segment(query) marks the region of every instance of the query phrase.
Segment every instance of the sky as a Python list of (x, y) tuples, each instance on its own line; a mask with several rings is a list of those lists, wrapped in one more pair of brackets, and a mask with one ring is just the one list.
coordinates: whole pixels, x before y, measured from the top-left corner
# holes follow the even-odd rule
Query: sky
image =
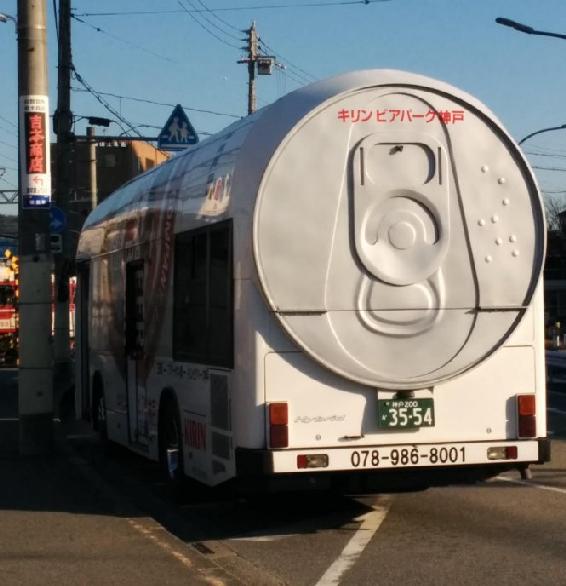
[[(254, 20), (266, 54), (274, 54), (285, 69), (277, 68), (272, 76), (259, 76), (257, 83), (258, 107), (266, 106), (286, 93), (315, 80), (358, 69), (381, 68), (405, 70), (443, 80), (474, 95), (488, 106), (517, 141), (533, 131), (566, 123), (566, 40), (525, 34), (495, 23), (496, 17), (506, 17), (544, 31), (566, 34), (566, 2), (562, 0), (371, 0), (367, 3), (353, 0), (117, 0), (72, 0), (72, 45), (74, 69), (98, 96), (145, 136), (157, 136), (176, 104), (181, 103), (201, 139), (247, 114), (247, 67), (236, 62), (244, 56), (244, 31)], [(17, 188), (17, 43), (13, 22), (0, 23), (0, 190)], [(541, 134), (523, 144), (545, 196), (566, 208), (566, 130)], [(85, 134), (85, 116), (116, 117), (75, 79), (71, 99), (76, 134)], [(50, 111), (56, 108), (57, 80), (57, 36), (53, 11), (58, 0), (47, 0)], [(17, 17), (17, 0), (0, 0), (0, 12)], [(97, 133), (115, 135), (124, 132), (115, 122), (106, 130), (97, 127)], [(0, 205), (0, 213), (17, 213), (16, 206)]]

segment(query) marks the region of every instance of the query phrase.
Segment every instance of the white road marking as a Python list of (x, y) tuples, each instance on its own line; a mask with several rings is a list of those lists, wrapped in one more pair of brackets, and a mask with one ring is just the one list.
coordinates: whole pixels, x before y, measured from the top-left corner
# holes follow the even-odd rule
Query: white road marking
[(252, 535), (240, 537), (230, 538), (230, 541), (260, 542), (270, 542), (277, 541), (288, 538), (296, 536), (296, 534), (291, 533), (287, 534), (265, 535)]
[(372, 510), (366, 513), (359, 518), (362, 522), (360, 527), (349, 541), (340, 555), (326, 571), (316, 584), (316, 586), (333, 586), (338, 585), (343, 574), (353, 566), (375, 534), (384, 520), (388, 512), (392, 502), (392, 497), (386, 496), (379, 498), (376, 504), (373, 505)]
[(511, 483), (523, 485), (529, 487), (553, 492), (557, 492), (562, 494), (566, 494), (566, 489), (547, 485), (541, 484), (535, 482), (529, 481), (525, 481), (502, 476), (497, 476), (496, 479)]

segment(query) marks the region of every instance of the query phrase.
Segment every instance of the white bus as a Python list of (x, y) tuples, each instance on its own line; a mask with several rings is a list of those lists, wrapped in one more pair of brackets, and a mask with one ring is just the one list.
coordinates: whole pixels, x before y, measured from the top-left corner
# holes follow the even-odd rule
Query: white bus
[(519, 148), (485, 106), (467, 94), (441, 82), (401, 71), (374, 70), (350, 73), (297, 90), (123, 186), (90, 213), (81, 235), (77, 258), (79, 279), (77, 408), (110, 440), (159, 461), (172, 480), (185, 475), (211, 486), (235, 479), (257, 486), (326, 487), (337, 481), (379, 487), (395, 470), (432, 482), (453, 471), (487, 476), (511, 468), (522, 469), (550, 458), (546, 427), (542, 278), (545, 238), (543, 207), (535, 178)]

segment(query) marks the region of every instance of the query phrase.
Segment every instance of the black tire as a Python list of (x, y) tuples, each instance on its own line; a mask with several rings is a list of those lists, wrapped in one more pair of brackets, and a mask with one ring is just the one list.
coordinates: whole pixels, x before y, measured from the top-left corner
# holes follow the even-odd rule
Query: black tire
[(176, 399), (171, 396), (165, 397), (160, 410), (158, 427), (159, 449), (159, 462), (163, 478), (173, 487), (180, 488), (184, 480), (183, 451), (183, 442), (181, 421), (178, 407)]

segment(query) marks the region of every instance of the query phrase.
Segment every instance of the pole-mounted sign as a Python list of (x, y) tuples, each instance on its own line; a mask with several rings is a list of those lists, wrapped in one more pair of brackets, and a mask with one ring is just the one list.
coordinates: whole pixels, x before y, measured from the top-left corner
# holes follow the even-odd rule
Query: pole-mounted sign
[(21, 176), (21, 188), (22, 206), (27, 209), (48, 208), (51, 204), (51, 181), (50, 154), (48, 134), (48, 97), (40, 95), (27, 95), (20, 97), (20, 114), (22, 118), (20, 127), (23, 131), (20, 136)]
[(181, 105), (177, 105), (165, 124), (158, 137), (158, 148), (167, 151), (172, 151), (183, 150), (189, 146), (198, 143), (199, 139), (195, 130), (184, 111)]

